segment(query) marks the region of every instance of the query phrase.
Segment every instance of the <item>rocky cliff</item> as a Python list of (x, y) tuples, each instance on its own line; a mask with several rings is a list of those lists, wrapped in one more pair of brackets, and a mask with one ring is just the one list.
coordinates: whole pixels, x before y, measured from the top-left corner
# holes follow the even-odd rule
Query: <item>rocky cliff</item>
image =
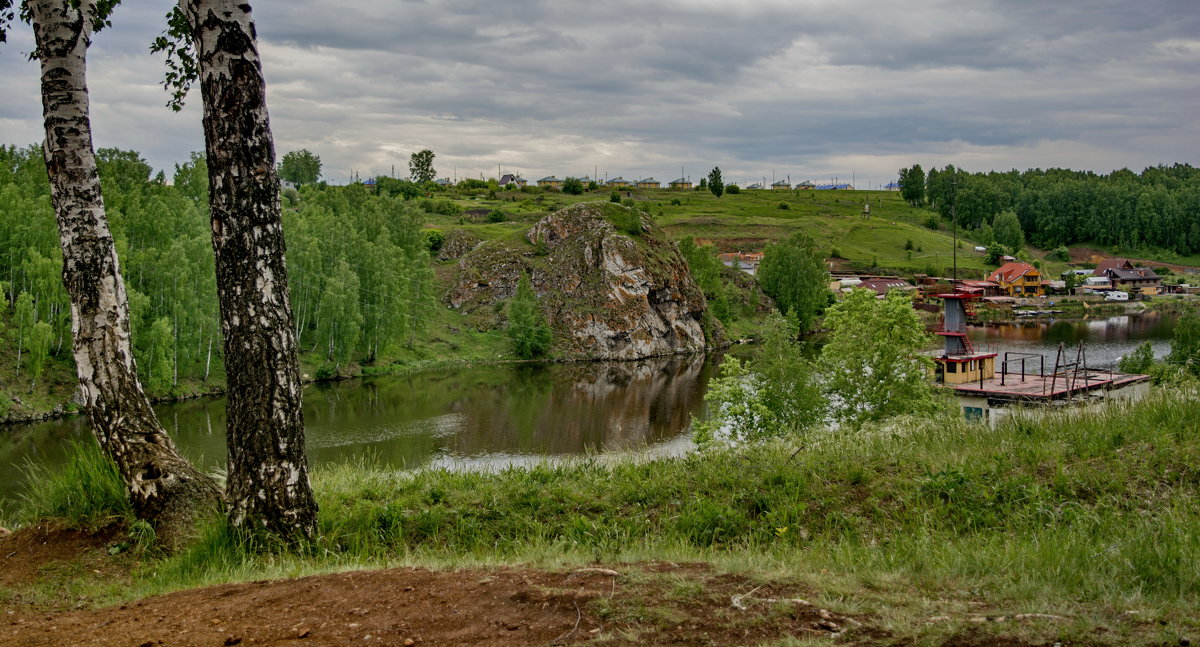
[(642, 212), (612, 203), (597, 202), (574, 205), (544, 217), (527, 232), (526, 238), (532, 247), (519, 247), (499, 241), (484, 242), (462, 256), (446, 299), (451, 307), (471, 311), (498, 303), (514, 295), (521, 272), (528, 272), (542, 309), (554, 330), (554, 355), (574, 359), (633, 359), (695, 351), (724, 342), (724, 332), (719, 322), (706, 315), (707, 304), (674, 243)]

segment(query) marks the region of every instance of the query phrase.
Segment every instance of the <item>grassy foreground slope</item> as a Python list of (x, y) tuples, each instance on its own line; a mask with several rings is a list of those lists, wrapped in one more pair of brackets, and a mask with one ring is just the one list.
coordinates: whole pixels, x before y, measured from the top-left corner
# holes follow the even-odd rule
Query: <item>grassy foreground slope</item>
[[(696, 561), (761, 582), (801, 582), (811, 602), (859, 619), (895, 638), (933, 644), (967, 630), (1047, 644), (1173, 644), (1200, 631), (1200, 466), (1200, 418), (1195, 409), (1196, 388), (1159, 390), (1143, 402), (1016, 419), (995, 430), (949, 418), (930, 420), (897, 419), (855, 434), (830, 432), (764, 445), (645, 461), (591, 459), (494, 473), (456, 473), (438, 470), (397, 473), (357, 464), (317, 471), (314, 484), (321, 506), (321, 540), (306, 554), (252, 554), (215, 528), (182, 556), (149, 559), (128, 584), (116, 588), (109, 580), (71, 586), (98, 603), (214, 583), (400, 564), (435, 566), (516, 565), (539, 567), (655, 561)], [(54, 512), (54, 505), (26, 511), (36, 516)], [(54, 501), (53, 486), (38, 495)]]

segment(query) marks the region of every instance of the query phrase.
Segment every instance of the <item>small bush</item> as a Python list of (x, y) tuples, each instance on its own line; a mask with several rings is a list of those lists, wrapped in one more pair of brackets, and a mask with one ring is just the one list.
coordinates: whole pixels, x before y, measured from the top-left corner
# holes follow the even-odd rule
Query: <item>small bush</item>
[(904, 247), (905, 250), (910, 251), (914, 250), (915, 244), (911, 238), (906, 240)]
[(489, 212), (487, 218), (488, 222), (497, 223), (506, 221), (506, 215), (500, 209), (494, 209)]
[(30, 464), (25, 468), (30, 489), (23, 497), (19, 505), (21, 517), (28, 520), (53, 519), (60, 520), (75, 528), (94, 528), (103, 526), (118, 518), (132, 519), (133, 513), (117, 468), (94, 440), (71, 443), (65, 464), (54, 468)]
[(445, 235), (443, 231), (439, 229), (429, 229), (424, 231), (426, 242), (426, 246), (429, 251), (434, 252), (440, 250), (445, 240)]
[(784, 201), (780, 201), (777, 206), (778, 209), (783, 210), (790, 210), (790, 204)]
[(620, 204), (621, 202), (621, 198), (619, 192), (615, 191), (610, 192), (609, 202)]
[(939, 227), (939, 223), (938, 218), (936, 214), (931, 214), (924, 223), (926, 227), (932, 230), (937, 230)]
[(289, 187), (282, 190), (281, 194), (288, 206), (295, 206), (299, 204), (300, 200), (300, 193), (294, 188)]
[(683, 204), (681, 200), (679, 198), (675, 198), (671, 200), (670, 204), (673, 206), (680, 206)]
[(740, 194), (740, 187), (736, 185), (731, 184), (724, 187), (724, 193), (733, 195)]

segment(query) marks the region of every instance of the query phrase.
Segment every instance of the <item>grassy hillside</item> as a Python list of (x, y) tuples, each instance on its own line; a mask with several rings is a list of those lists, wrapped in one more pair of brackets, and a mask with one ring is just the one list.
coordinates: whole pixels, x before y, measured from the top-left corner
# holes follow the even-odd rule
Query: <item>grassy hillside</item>
[[(718, 198), (707, 191), (677, 191), (664, 189), (621, 191), (621, 198), (648, 211), (673, 239), (690, 237), (712, 241), (721, 252), (760, 251), (768, 244), (799, 231), (812, 236), (830, 256), (836, 255), (857, 267), (877, 266), (915, 273), (949, 274), (954, 250), (952, 232), (940, 225), (936, 231), (925, 226), (935, 214), (925, 209), (910, 207), (896, 192), (874, 191), (747, 191)], [(467, 213), (452, 216), (431, 214), (427, 226), (442, 228), (465, 227), (483, 238), (512, 237), (547, 212), (575, 202), (608, 199), (610, 191), (602, 190), (577, 196), (555, 193), (533, 195), (519, 192), (498, 192), (494, 201), (482, 197), (454, 200)], [(974, 243), (963, 237), (957, 265), (967, 273), (980, 274), (994, 269), (985, 265), (983, 255), (973, 251)], [(506, 223), (475, 222), (496, 208), (506, 214)], [(864, 206), (870, 203), (870, 217), (863, 217)], [(905, 249), (910, 240), (914, 249)]]

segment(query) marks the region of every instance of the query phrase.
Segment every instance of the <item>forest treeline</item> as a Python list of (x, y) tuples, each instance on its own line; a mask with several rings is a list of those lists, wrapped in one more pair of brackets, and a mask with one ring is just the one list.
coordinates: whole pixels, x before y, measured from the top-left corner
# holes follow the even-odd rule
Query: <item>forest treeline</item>
[(1146, 168), (1141, 174), (1124, 169), (1107, 174), (1059, 169), (974, 173), (966, 172), (951, 165), (925, 173), (920, 165), (901, 169), (899, 182), (904, 198), (915, 206), (927, 204), (948, 219), (953, 211), (959, 226), (971, 230), (988, 230), (1001, 213), (1015, 213), (1028, 241), (1043, 248), (1088, 243), (1114, 247), (1120, 252), (1164, 250), (1182, 255), (1200, 254), (1200, 169), (1184, 164)]
[[(361, 186), (341, 187), (303, 187), (297, 204), (283, 211), (292, 299), (301, 350), (316, 364), (334, 368), (350, 360), (370, 361), (393, 348), (411, 342), (435, 307), (434, 287), (420, 211), (400, 198), (373, 195)], [(136, 152), (102, 148), (96, 153), (108, 214), (129, 296), (134, 351), (143, 381), (153, 393), (170, 394), (181, 382), (222, 378), (224, 370), (209, 220), (207, 166), (199, 154), (176, 166), (172, 181), (152, 169)], [(0, 319), (0, 337), (20, 352), (19, 370), (30, 371), (29, 340), (45, 344), (48, 356), (71, 357), (70, 303), (61, 281), (61, 250), (42, 153), (39, 147), (0, 146), (0, 304), (11, 315)]]

